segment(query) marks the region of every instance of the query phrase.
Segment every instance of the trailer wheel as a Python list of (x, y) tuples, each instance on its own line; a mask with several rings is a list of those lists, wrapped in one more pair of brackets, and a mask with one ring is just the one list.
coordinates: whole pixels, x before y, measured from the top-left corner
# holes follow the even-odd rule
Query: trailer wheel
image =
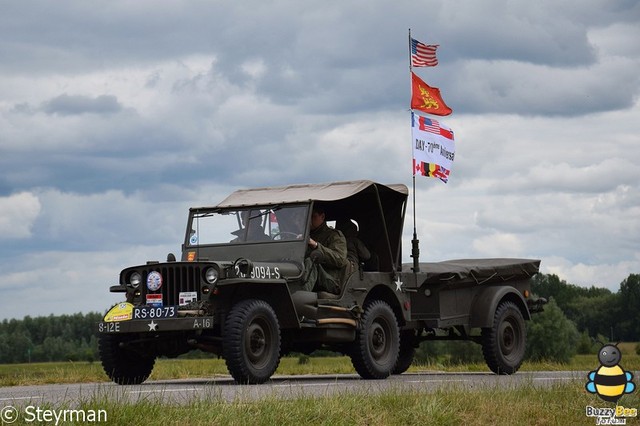
[(395, 375), (405, 373), (411, 365), (413, 361), (416, 349), (414, 345), (415, 331), (413, 330), (405, 330), (400, 333), (399, 352), (398, 359), (392, 373)]
[(131, 385), (143, 383), (150, 375), (153, 369), (155, 361), (155, 357), (151, 356), (143, 356), (134, 351), (125, 349), (120, 346), (121, 343), (126, 343), (127, 339), (126, 335), (106, 334), (99, 334), (98, 346), (99, 354), (103, 368), (108, 377), (114, 382), (121, 385)]
[(482, 349), (485, 360), (489, 368), (496, 374), (513, 374), (518, 370), (522, 363), (524, 357), (526, 344), (526, 331), (524, 319), (521, 310), (512, 302), (506, 301), (499, 304), (494, 315), (493, 327), (482, 328)]
[(360, 324), (351, 354), (352, 364), (360, 376), (365, 379), (383, 379), (389, 377), (397, 363), (399, 350), (399, 331), (397, 321), (393, 311), (387, 303), (382, 301), (375, 301), (367, 305), (360, 321)]
[(277, 317), (271, 306), (265, 301), (254, 299), (238, 302), (231, 310), (226, 319), (223, 334), (223, 354), (228, 370), (236, 382), (243, 384), (258, 384), (266, 382), (274, 373), (280, 363), (280, 330)]

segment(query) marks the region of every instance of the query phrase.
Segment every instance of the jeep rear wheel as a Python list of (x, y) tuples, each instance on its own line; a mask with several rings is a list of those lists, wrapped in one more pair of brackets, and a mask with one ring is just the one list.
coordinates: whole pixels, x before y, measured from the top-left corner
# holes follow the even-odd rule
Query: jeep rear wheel
[(521, 310), (512, 302), (506, 301), (499, 304), (495, 312), (493, 326), (482, 329), (482, 349), (485, 360), (490, 369), (497, 374), (513, 374), (518, 370), (522, 363), (525, 354), (526, 342), (526, 331), (524, 319)]
[(396, 318), (392, 309), (385, 301), (375, 301), (367, 305), (362, 316), (354, 346), (351, 351), (352, 364), (360, 376), (365, 379), (383, 379), (389, 377), (397, 363), (399, 350), (399, 331)]
[(98, 344), (99, 354), (103, 368), (108, 377), (117, 384), (124, 385), (140, 384), (146, 380), (150, 375), (153, 369), (155, 361), (155, 357), (151, 356), (143, 356), (132, 350), (121, 347), (121, 344), (125, 344), (129, 339), (126, 335), (108, 334), (100, 334)]
[(280, 360), (280, 332), (278, 320), (272, 307), (265, 301), (252, 299), (240, 302), (232, 308), (225, 322), (223, 336), (223, 354), (228, 370), (236, 382), (243, 384), (257, 384), (266, 382), (273, 374), (277, 368)]
[(399, 353), (397, 362), (392, 372), (395, 375), (404, 373), (412, 364), (416, 349), (414, 345), (415, 334), (414, 330), (405, 330), (400, 333)]

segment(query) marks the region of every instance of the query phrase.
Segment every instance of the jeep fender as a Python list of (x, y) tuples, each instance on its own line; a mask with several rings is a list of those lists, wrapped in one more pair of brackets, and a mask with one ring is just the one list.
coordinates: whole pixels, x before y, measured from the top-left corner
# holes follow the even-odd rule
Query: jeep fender
[(230, 279), (225, 281), (224, 285), (218, 286), (219, 294), (217, 298), (224, 300), (223, 305), (225, 310), (228, 311), (237, 303), (243, 300), (252, 298), (263, 300), (268, 303), (274, 310), (282, 328), (298, 328), (299, 324), (295, 308), (286, 281), (282, 280)]
[(499, 303), (505, 300), (509, 300), (516, 304), (521, 311), (525, 320), (530, 320), (530, 314), (523, 296), (514, 288), (510, 286), (492, 286), (480, 290), (474, 299), (471, 306), (469, 322), (471, 327), (491, 327), (493, 324), (494, 315)]

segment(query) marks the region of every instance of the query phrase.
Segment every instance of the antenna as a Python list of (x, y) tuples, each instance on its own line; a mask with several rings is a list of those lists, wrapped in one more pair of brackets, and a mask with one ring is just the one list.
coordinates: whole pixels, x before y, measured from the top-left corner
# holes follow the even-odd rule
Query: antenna
[(413, 177), (413, 237), (411, 242), (412, 244), (411, 256), (413, 259), (413, 266), (412, 268), (413, 272), (420, 272), (419, 261), (419, 256), (420, 252), (419, 247), (419, 241), (417, 238), (416, 217), (415, 198), (415, 174)]
[[(419, 241), (417, 237), (416, 216), (416, 187), (415, 170), (412, 170), (412, 201), (413, 205), (412, 209), (413, 217), (413, 237), (411, 242), (412, 246), (411, 252), (411, 256), (413, 260), (413, 265), (412, 269), (414, 273), (420, 272), (419, 261), (419, 256), (420, 252), (419, 247)], [(412, 45), (411, 30), (410, 27), (408, 31), (409, 53), (409, 58), (410, 84), (412, 88), (411, 80), (412, 66), (411, 53)], [(412, 124), (413, 125), (414, 115), (412, 110), (411, 114)]]

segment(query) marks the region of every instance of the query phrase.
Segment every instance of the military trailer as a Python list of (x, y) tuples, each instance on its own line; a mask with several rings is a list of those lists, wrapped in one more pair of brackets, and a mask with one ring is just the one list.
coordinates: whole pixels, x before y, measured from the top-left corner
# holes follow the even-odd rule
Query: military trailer
[[(413, 264), (402, 264), (401, 242), (408, 192), (406, 185), (385, 185), (365, 180), (238, 190), (215, 206), (190, 208), (180, 260), (170, 253), (165, 262), (151, 261), (121, 270), (118, 284), (109, 291), (122, 294), (124, 300), (111, 308), (98, 325), (100, 358), (106, 374), (117, 384), (139, 384), (150, 376), (156, 357), (173, 357), (197, 349), (222, 356), (232, 377), (240, 384), (258, 384), (269, 380), (276, 370), (282, 355), (326, 349), (349, 355), (358, 374), (365, 379), (382, 379), (408, 370), (419, 342), (427, 340), (471, 340), (480, 344), (489, 369), (498, 374), (515, 374), (525, 354), (526, 334), (525, 323), (533, 312), (541, 311), (543, 300), (534, 300), (530, 292), (530, 278), (538, 272), (540, 260), (514, 259), (455, 260), (421, 264), (414, 256)], [(349, 222), (357, 225), (358, 237), (370, 251), (370, 260), (361, 262), (345, 277), (340, 294), (302, 290), (312, 210), (315, 203), (322, 203), (329, 224)]]

